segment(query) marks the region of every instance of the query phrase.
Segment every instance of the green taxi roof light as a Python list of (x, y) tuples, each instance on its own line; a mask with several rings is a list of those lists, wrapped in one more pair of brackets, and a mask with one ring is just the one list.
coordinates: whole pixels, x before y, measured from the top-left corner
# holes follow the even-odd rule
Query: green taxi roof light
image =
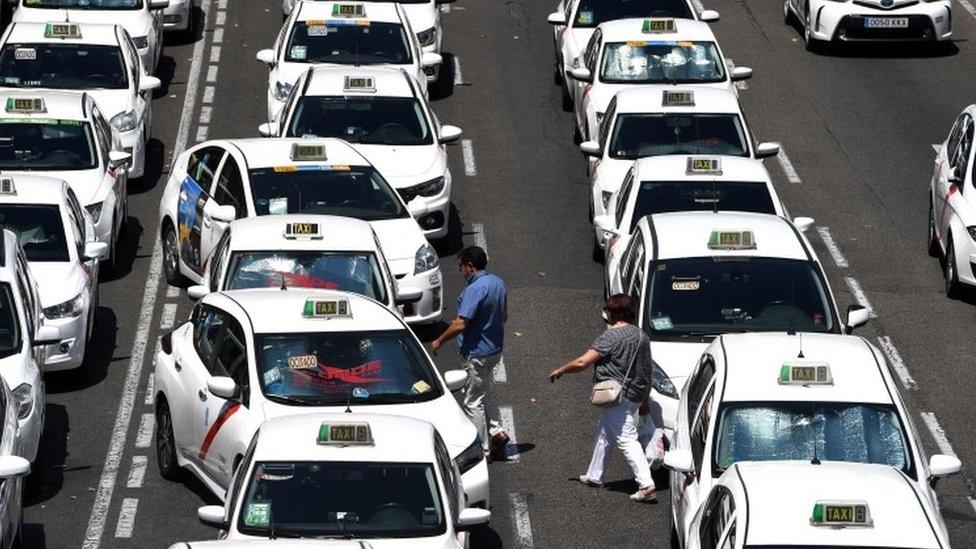
[(823, 522), (824, 514), (824, 505), (819, 503), (814, 505), (811, 520), (812, 523), (818, 524)]
[(329, 439), (329, 435), (330, 429), (328, 423), (322, 423), (319, 428), (317, 439), (318, 444), (328, 443)]

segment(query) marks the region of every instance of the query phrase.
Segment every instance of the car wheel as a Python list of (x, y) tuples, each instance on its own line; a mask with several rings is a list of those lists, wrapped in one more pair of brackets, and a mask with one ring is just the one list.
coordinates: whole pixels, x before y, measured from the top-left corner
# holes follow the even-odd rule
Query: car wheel
[(32, 465), (30, 473), (24, 478), (24, 493), (29, 496), (34, 496), (40, 493), (43, 487), (44, 468), (38, 458)]
[(568, 88), (568, 82), (564, 81), (561, 87), (561, 106), (564, 112), (571, 112), (573, 109), (573, 102), (572, 98), (569, 93)]
[(604, 251), (594, 235), (592, 242), (592, 258), (595, 263), (602, 264), (605, 260), (605, 255)]
[(941, 253), (941, 250), (936, 233), (935, 224), (934, 207), (930, 198), (928, 231), (928, 254), (932, 257), (939, 257)]
[(819, 44), (817, 40), (813, 38), (811, 28), (812, 22), (808, 7), (805, 17), (804, 26), (804, 39), (806, 52), (815, 52), (819, 49)]
[(784, 0), (783, 7), (784, 23), (787, 25), (791, 25), (793, 21), (792, 20), (792, 15), (790, 9), (788, 0)]
[(183, 277), (179, 270), (179, 245), (175, 229), (171, 224), (167, 224), (163, 236), (163, 267), (167, 282), (173, 286), (183, 286)]
[(945, 289), (946, 295), (953, 300), (959, 296), (961, 285), (958, 279), (958, 271), (956, 258), (950, 232), (947, 239), (947, 243), (944, 266)]
[(553, 72), (553, 76), (554, 84), (558, 86), (563, 84), (563, 80), (558, 57), (558, 54), (554, 55)]
[(109, 273), (113, 274), (116, 272), (117, 262), (117, 253), (118, 231), (116, 227), (118, 217), (114, 216), (111, 224), (112, 230), (109, 243), (108, 256), (102, 261), (102, 265)]
[(175, 437), (170, 414), (167, 403), (164, 399), (157, 407), (156, 418), (156, 444), (157, 462), (160, 474), (165, 479), (171, 481), (178, 481), (182, 476), (183, 471), (177, 462)]

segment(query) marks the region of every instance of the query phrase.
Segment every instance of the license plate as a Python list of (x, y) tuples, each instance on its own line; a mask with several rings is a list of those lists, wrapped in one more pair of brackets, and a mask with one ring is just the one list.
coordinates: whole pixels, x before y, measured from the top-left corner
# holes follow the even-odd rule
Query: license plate
[(887, 17), (883, 18), (869, 17), (864, 17), (864, 24), (865, 28), (893, 29), (904, 28), (908, 28), (908, 18), (904, 17)]

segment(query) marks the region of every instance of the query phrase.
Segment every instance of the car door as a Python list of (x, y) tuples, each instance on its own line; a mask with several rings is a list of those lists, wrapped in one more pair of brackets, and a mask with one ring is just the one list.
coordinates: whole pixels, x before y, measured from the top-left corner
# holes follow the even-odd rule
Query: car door
[(934, 210), (933, 214), (938, 238), (942, 244), (944, 250), (947, 245), (946, 237), (951, 223), (953, 196), (961, 190), (960, 185), (954, 184), (952, 180), (957, 176), (965, 177), (965, 166), (968, 162), (973, 136), (973, 119), (968, 113), (964, 113), (958, 119), (940, 155), (941, 160), (935, 185)]
[[(586, 117), (586, 96), (593, 83), (574, 79), (571, 78), (573, 91), (574, 107), (578, 126), (581, 130), (584, 141), (589, 139)], [(599, 50), (602, 33), (598, 28), (592, 35), (579, 59), (578, 66), (591, 69), (591, 77), (593, 68), (595, 68), (595, 59)], [(578, 64), (574, 64), (574, 68)]]
[[(234, 206), (237, 218), (248, 217), (248, 211), (241, 172), (238, 163), (232, 154), (227, 154), (223, 163), (214, 181), (212, 194), (214, 202), (221, 206)], [(205, 211), (203, 220), (204, 230), (202, 234), (202, 250), (204, 257), (209, 258), (212, 251), (228, 226), (228, 222), (216, 220), (209, 217)]]
[[(688, 416), (692, 418), (687, 435), (687, 443), (692, 455), (694, 468), (692, 472), (683, 474), (684, 478), (677, 486), (678, 494), (675, 511), (678, 528), (687, 528), (688, 519), (694, 515), (710, 486), (710, 467), (706, 468), (707, 463), (704, 464), (706, 443), (711, 422), (711, 407), (714, 390), (714, 375), (709, 378), (703, 375), (699, 383), (699, 387), (704, 386), (705, 390), (700, 393), (694, 387), (689, 393), (689, 408), (698, 403), (694, 413)], [(704, 395), (699, 398), (693, 398), (699, 395)]]
[(634, 170), (632, 166), (625, 175), (622, 185), (615, 194), (611, 203), (611, 212), (614, 222), (614, 228), (621, 233), (630, 233), (630, 215), (628, 211), (629, 199), (633, 182)]
[(151, 127), (151, 118), (152, 92), (148, 92), (149, 96), (147, 98), (147, 92), (140, 91), (141, 79), (144, 72), (146, 72), (142, 65), (138, 52), (133, 43), (129, 35), (123, 28), (119, 30), (122, 39), (123, 49), (128, 60), (128, 69), (134, 96), (133, 100), (133, 104), (137, 114), (137, 120), (142, 121), (142, 127), (145, 134), (144, 138), (148, 137), (149, 130)]
[(218, 169), (226, 151), (219, 146), (207, 146), (192, 152), (188, 157), (186, 169), (187, 175), (181, 185), (177, 209), (177, 229), (181, 261), (197, 274), (202, 274), (204, 262), (207, 256), (203, 248), (204, 242), (210, 243), (210, 235), (203, 236), (212, 228), (212, 220), (208, 219), (205, 212), (209, 202), (214, 202), (210, 195)]
[[(724, 486), (717, 486), (709, 496), (701, 511), (702, 515), (698, 531), (694, 533), (699, 537), (700, 549), (719, 549), (729, 542), (729, 533), (730, 527), (734, 521), (735, 506), (733, 497), (729, 489)], [(734, 544), (734, 533), (731, 540)]]

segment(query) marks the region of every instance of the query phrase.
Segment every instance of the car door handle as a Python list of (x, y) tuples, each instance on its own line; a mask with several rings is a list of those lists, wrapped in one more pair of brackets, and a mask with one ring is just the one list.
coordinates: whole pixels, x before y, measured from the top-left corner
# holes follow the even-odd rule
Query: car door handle
[(176, 360), (174, 363), (175, 370), (178, 372), (181, 372), (183, 368), (182, 365), (179, 360)]
[(202, 389), (201, 388), (198, 392), (198, 396), (201, 401), (204, 402), (207, 400), (207, 396), (206, 392)]

